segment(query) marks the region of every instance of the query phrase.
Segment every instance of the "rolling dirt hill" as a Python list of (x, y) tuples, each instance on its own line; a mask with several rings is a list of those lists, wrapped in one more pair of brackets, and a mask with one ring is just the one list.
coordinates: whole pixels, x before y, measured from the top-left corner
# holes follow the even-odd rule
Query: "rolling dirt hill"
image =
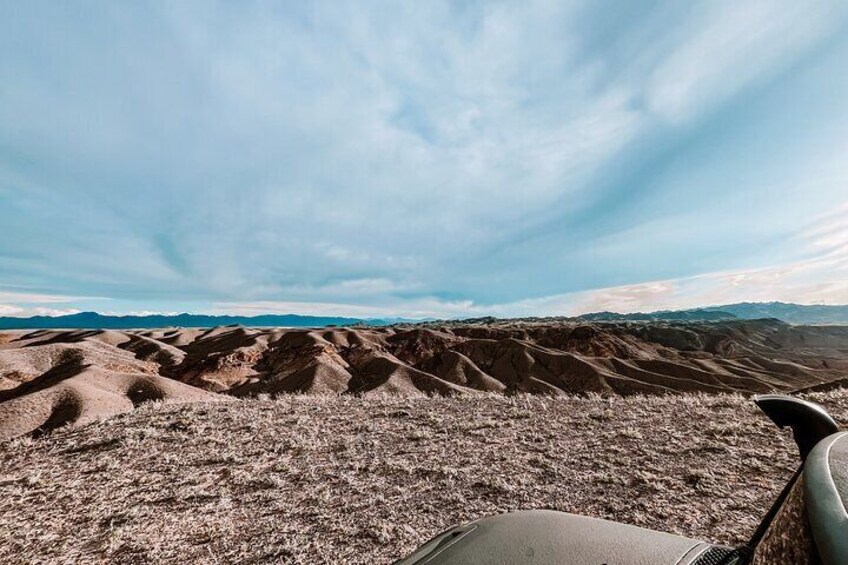
[[(593, 393), (613, 396), (672, 394), (687, 392), (740, 393), (828, 389), (840, 385), (848, 372), (848, 328), (791, 326), (775, 320), (739, 321), (716, 322), (599, 323), (499, 321), (427, 324), (381, 328), (259, 329), (230, 326), (204, 330), (171, 328), (138, 331), (48, 330), (0, 333), (0, 437), (43, 431), (61, 423), (90, 421), (94, 416), (125, 412), (147, 397), (130, 394), (139, 382), (156, 391), (149, 396), (178, 403), (217, 397), (216, 393), (237, 397), (284, 393), (425, 396), (434, 395), (457, 396), (487, 393), (560, 395)], [(30, 419), (16, 423), (25, 405)]]
[(221, 401), (225, 398), (158, 375), (117, 373), (94, 367), (85, 367), (78, 373), (53, 383), (30, 381), (28, 385), (38, 384), (29, 388), (26, 393), (0, 403), (0, 441), (26, 434), (40, 435), (67, 424), (81, 425), (128, 411), (145, 402), (156, 401), (172, 403)]
[[(549, 508), (608, 518), (725, 543), (739, 543), (749, 534), (796, 464), (793, 448), (744, 395), (768, 391), (809, 391), (842, 388), (848, 373), (848, 328), (790, 326), (774, 320), (701, 323), (555, 323), (503, 322), (436, 324), (381, 328), (260, 329), (237, 327), (127, 331), (0, 332), (0, 562), (242, 562), (387, 563), (449, 526), (503, 510)], [(812, 394), (848, 422), (848, 402), (844, 389)]]

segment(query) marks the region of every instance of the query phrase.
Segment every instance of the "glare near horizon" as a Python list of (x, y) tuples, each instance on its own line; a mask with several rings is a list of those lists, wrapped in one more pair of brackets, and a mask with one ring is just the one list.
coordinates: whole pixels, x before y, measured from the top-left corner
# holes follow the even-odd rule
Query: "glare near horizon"
[(742, 2), (548, 2), (285, 3), (261, 2), (0, 2), (0, 317), (91, 311), (112, 313), (179, 312), (244, 314), (287, 313), (365, 317), (554, 316), (606, 310), (625, 312), (688, 308), (748, 301), (846, 304), (848, 294), (848, 3), (753, 0)]

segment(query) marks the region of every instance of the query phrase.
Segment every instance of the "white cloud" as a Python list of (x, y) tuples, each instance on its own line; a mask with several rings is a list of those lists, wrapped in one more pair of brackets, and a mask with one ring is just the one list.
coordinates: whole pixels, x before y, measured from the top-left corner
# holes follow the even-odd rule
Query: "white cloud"
[(655, 281), (560, 295), (497, 306), (492, 309), (510, 315), (574, 315), (597, 311), (640, 312), (668, 309), (673, 310), (734, 303), (780, 301), (807, 304), (848, 304), (848, 224), (844, 220), (847, 204), (817, 220), (818, 226), (802, 233), (799, 238), (808, 244), (809, 256), (805, 259), (764, 268), (713, 272), (675, 279)]
[[(0, 67), (0, 141), (23, 158), (0, 157), (0, 221), (12, 236), (0, 240), (1, 282), (56, 289), (56, 294), (97, 294), (136, 302), (132, 309), (147, 310), (152, 299), (329, 311), (428, 316), (567, 309), (570, 298), (519, 299), (586, 286), (584, 279), (559, 282), (563, 271), (589, 271), (612, 238), (618, 246), (598, 267), (614, 265), (641, 243), (630, 232), (645, 201), (633, 196), (638, 175), (662, 177), (666, 164), (654, 146), (686, 144), (687, 131), (702, 116), (732, 102), (734, 97), (784, 71), (830, 37), (841, 21), (830, 2), (813, 9), (796, 2), (754, 0), (743, 2), (664, 3), (616, 28), (602, 6), (551, 1), (471, 4), (446, 2), (332, 5), (187, 2), (68, 8), (62, 5), (19, 6), (0, 14), (0, 47), (8, 64)], [(716, 178), (702, 186), (681, 185), (682, 205), (665, 213), (648, 237), (670, 240), (663, 230), (678, 229), (695, 250), (736, 232), (732, 229), (692, 232), (689, 199), (705, 198)], [(637, 305), (675, 292), (649, 286), (611, 292), (597, 304)], [(541, 238), (498, 265), (487, 258), (546, 229), (564, 234), (561, 239)], [(654, 256), (657, 273), (625, 277), (631, 281), (667, 275), (662, 268), (678, 258)], [(583, 41), (596, 30), (610, 39), (586, 51)], [(612, 191), (602, 181), (620, 169), (625, 178)], [(613, 234), (578, 228), (604, 219)], [(592, 12), (599, 29), (583, 29), (585, 11)], [(592, 283), (602, 285), (623, 278), (605, 273)], [(816, 143), (804, 143), (815, 159), (824, 160)], [(540, 290), (515, 275), (527, 271)], [(825, 233), (819, 238), (830, 245), (838, 235)], [(775, 230), (774, 221), (762, 221), (763, 231)]]
[(20, 317), (37, 316), (55, 316), (78, 313), (78, 309), (71, 307), (56, 307), (57, 304), (70, 304), (86, 298), (81, 297), (47, 294), (4, 290), (0, 290), (0, 316)]
[(34, 307), (30, 308), (0, 304), (0, 316), (11, 317), (51, 316), (60, 316), (78, 313), (81, 310), (71, 308), (63, 309), (39, 307)]
[(175, 316), (180, 314), (183, 312), (171, 311), (147, 310), (130, 310), (128, 311), (107, 311), (99, 312), (100, 314), (108, 316), (156, 316)]
[(450, 302), (431, 298), (410, 299), (377, 306), (371, 305), (321, 302), (293, 302), (271, 301), (216, 303), (210, 311), (214, 314), (228, 314), (249, 316), (272, 313), (286, 314), (291, 313), (303, 315), (356, 317), (365, 318), (394, 317), (419, 318), (449, 318), (470, 316), (482, 310), (469, 301)]
[(20, 316), (24, 313), (24, 309), (19, 307), (10, 305), (0, 304), (0, 316)]
[[(216, 313), (254, 315), (272, 312), (361, 317), (459, 318), (492, 315), (503, 317), (574, 315), (600, 311), (612, 311), (624, 313), (683, 309), (743, 302), (783, 301), (804, 304), (848, 304), (848, 244), (839, 236), (833, 240), (835, 244), (804, 260), (765, 268), (712, 272), (684, 278), (646, 282), (491, 305), (477, 304), (471, 301), (445, 301), (430, 297), (390, 302), (379, 305), (365, 304), (290, 302), (263, 301), (248, 303), (219, 303), (213, 308)], [(822, 230), (814, 230), (803, 235), (820, 247), (823, 241), (815, 238)], [(834, 230), (827, 226), (825, 233), (832, 234)]]
[(0, 290), (0, 302), (4, 302), (17, 304), (38, 303), (66, 303), (81, 299), (80, 297), (59, 295), (35, 293), (14, 291), (6, 291)]
[(743, 2), (730, 0), (694, 5), (687, 20), (680, 27), (679, 33), (686, 35), (686, 40), (677, 45), (653, 72), (647, 87), (648, 104), (659, 115), (676, 122), (689, 120), (698, 112), (709, 109), (769, 74), (785, 67), (804, 53), (805, 49), (833, 30), (843, 9), (838, 2), (824, 2), (811, 9), (809, 5), (789, 0), (747, 0)]

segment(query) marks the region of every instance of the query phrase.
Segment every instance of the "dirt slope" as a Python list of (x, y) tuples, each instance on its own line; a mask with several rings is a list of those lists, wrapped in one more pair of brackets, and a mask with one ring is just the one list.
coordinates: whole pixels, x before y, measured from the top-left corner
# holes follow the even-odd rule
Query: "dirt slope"
[(0, 339), (0, 389), (12, 389), (66, 362), (64, 349), (74, 351), (80, 363), (122, 372), (151, 372), (211, 391), (243, 395), (289, 392), (318, 393), (468, 394), (473, 392), (542, 393), (661, 394), (679, 392), (761, 392), (823, 386), (848, 374), (848, 328), (790, 326), (775, 320), (704, 323), (635, 323), (601, 324), (506, 322), (483, 324), (451, 324), (380, 328), (266, 329), (223, 327), (204, 330), (171, 328), (139, 332), (97, 331), (38, 331)]
[[(45, 331), (5, 333), (0, 340), (0, 414), (6, 414), (4, 438), (14, 433), (29, 433), (67, 421), (85, 421), (123, 411), (134, 404), (125, 394), (143, 374), (170, 402), (213, 398), (198, 390), (240, 396), (288, 393), (423, 396), (475, 395), (485, 393), (558, 395), (595, 393), (603, 395), (714, 393), (824, 390), (843, 385), (848, 371), (848, 329), (839, 327), (796, 327), (773, 320), (708, 323), (644, 323), (600, 324), (505, 322), (481, 324), (451, 324), (382, 328), (264, 329), (233, 327), (183, 330), (176, 328), (140, 331)], [(118, 396), (107, 402), (104, 391)]]
[[(55, 341), (55, 337), (45, 341), (29, 341), (23, 346), (13, 348), (0, 346), (0, 401), (18, 395), (33, 387), (32, 381), (45, 380), (45, 376), (56, 376), (60, 374), (69, 377), (75, 375), (86, 366), (95, 366), (109, 371), (154, 374), (158, 374), (160, 367), (157, 363), (138, 358), (136, 353), (95, 339)], [(131, 342), (128, 335), (126, 342)]]
[(86, 367), (77, 374), (0, 403), (0, 441), (26, 434), (40, 435), (65, 425), (81, 425), (129, 411), (145, 402), (158, 401), (169, 403), (179, 403), (205, 401), (210, 402), (221, 401), (225, 398), (158, 375), (117, 373), (98, 368)]

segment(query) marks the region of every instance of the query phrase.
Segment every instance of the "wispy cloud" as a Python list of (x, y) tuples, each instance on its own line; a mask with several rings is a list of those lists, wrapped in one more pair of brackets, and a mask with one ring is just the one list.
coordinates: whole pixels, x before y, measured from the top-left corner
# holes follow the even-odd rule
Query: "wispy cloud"
[[(637, 2), (614, 5), (546, 1), (493, 3), (279, 4), (260, 2), (142, 2), (108, 5), (24, 3), (0, 8), (0, 217), (0, 285), (70, 296), (108, 296), (131, 310), (273, 307), (401, 315), (446, 315), (558, 308), (556, 298), (602, 288), (631, 288), (617, 300), (636, 305), (689, 290), (655, 290), (654, 280), (725, 280), (705, 273), (739, 273), (798, 263), (811, 251), (793, 236), (842, 199), (848, 169), (837, 155), (848, 146), (848, 79), (842, 70), (848, 53), (846, 7), (836, 0), (810, 7), (788, 0), (740, 2)], [(834, 285), (827, 299), (839, 298), (837, 274), (820, 267), (808, 284)], [(753, 275), (746, 287), (777, 292), (766, 278)], [(808, 286), (784, 288), (800, 301)], [(842, 236), (823, 232), (822, 241)]]
[(836, 4), (822, 5), (819, 11), (799, 3), (768, 0), (752, 0), (745, 2), (727, 1), (693, 5), (674, 34), (687, 37), (651, 72), (646, 91), (649, 107), (660, 116), (676, 122), (689, 120), (723, 102), (745, 88), (793, 64), (807, 49), (838, 26), (840, 9)]
[(59, 295), (45, 294), (24, 292), (8, 291), (0, 290), (0, 302), (17, 303), (46, 303), (50, 304), (59, 303), (68, 303), (79, 299), (79, 297)]
[(681, 278), (655, 281), (552, 296), (490, 307), (494, 311), (508, 316), (523, 315), (575, 315), (594, 311), (641, 312), (669, 309), (682, 309), (745, 302), (781, 301), (808, 304), (848, 304), (848, 224), (845, 220), (848, 204), (844, 204), (832, 212), (817, 219), (816, 226), (800, 234), (797, 238), (805, 244), (810, 254), (802, 260), (761, 268), (711, 272)]
[(60, 304), (69, 304), (79, 301), (81, 297), (55, 295), (23, 292), (7, 291), (0, 289), (0, 316), (10, 316), (19, 317), (39, 315), (48, 315), (52, 316), (77, 313), (79, 309), (68, 307), (56, 307)]

